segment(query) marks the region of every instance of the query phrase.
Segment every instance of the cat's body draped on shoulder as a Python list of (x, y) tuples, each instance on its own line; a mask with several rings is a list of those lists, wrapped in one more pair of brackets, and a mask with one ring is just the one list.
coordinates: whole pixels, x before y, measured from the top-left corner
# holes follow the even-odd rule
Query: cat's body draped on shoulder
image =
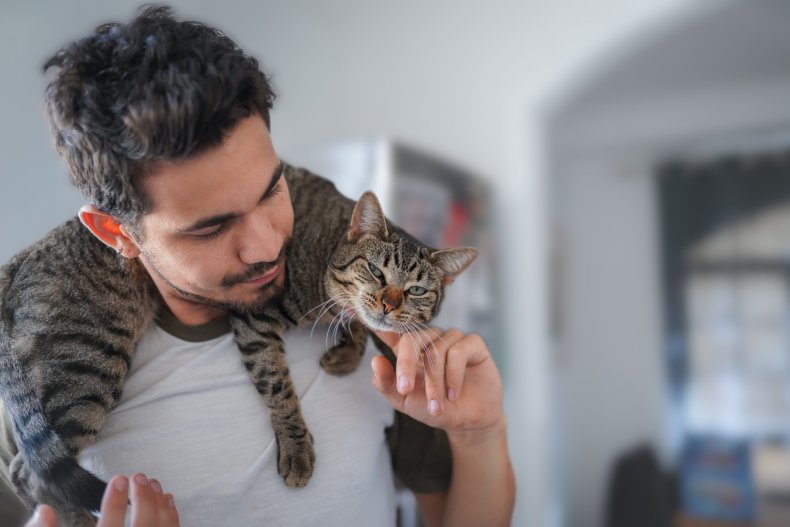
[[(78, 465), (79, 452), (95, 440), (109, 412), (118, 404), (136, 345), (162, 305), (150, 279), (137, 261), (123, 258), (93, 236), (74, 218), (51, 231), (46, 237), (19, 253), (0, 269), (0, 394), (10, 415), (19, 452), (11, 464), (12, 480), (27, 503), (46, 502), (57, 507), (62, 525), (91, 525), (94, 521), (88, 510), (98, 510), (105, 483)], [(278, 444), (278, 470), (289, 486), (300, 487), (308, 483), (315, 462), (311, 436), (304, 421), (285, 361), (282, 335), (288, 328), (324, 317), (342, 323), (340, 342), (324, 354), (320, 364), (329, 373), (342, 374), (355, 370), (363, 354), (368, 328), (403, 332), (417, 329), (436, 316), (445, 285), (472, 263), (477, 252), (470, 248), (439, 250), (429, 249), (385, 220), (377, 199), (368, 192), (356, 203), (340, 194), (331, 182), (309, 172), (284, 165), (294, 211), (294, 228), (286, 259), (284, 295), (256, 314), (231, 313), (229, 318), (244, 365), (271, 412), (271, 421)]]

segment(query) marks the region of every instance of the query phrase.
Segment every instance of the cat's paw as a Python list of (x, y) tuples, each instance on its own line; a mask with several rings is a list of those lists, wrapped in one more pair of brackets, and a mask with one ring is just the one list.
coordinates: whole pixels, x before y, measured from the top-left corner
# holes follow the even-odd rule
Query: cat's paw
[(34, 506), (36, 503), (34, 496), (35, 493), (32, 484), (31, 473), (20, 452), (12, 460), (9, 465), (10, 478), (17, 491), (18, 496), (30, 507)]
[(324, 353), (320, 360), (321, 367), (328, 373), (339, 376), (348, 374), (356, 370), (359, 365), (364, 354), (364, 345), (360, 346), (353, 342), (348, 343), (342, 343), (335, 346)]
[(278, 436), (278, 472), (284, 479), (287, 486), (294, 488), (302, 488), (307, 484), (312, 475), (315, 462), (315, 458), (312, 435), (308, 432), (303, 438), (294, 438), (286, 435)]

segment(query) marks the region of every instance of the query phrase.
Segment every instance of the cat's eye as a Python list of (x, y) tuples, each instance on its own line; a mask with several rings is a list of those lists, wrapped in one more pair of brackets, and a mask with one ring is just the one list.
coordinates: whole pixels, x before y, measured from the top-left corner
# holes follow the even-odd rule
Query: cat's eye
[(408, 293), (411, 295), (416, 296), (420, 296), (426, 293), (427, 289), (423, 287), (415, 286), (413, 286), (408, 289)]
[(383, 278), (383, 272), (378, 268), (374, 265), (372, 263), (368, 262), (368, 266), (371, 273), (377, 278)]

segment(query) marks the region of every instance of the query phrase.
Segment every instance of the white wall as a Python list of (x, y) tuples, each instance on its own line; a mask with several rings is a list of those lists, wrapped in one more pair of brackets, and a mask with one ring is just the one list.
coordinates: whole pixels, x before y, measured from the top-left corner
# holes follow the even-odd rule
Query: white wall
[[(304, 2), (183, 0), (175, 3), (178, 15), (206, 20), (224, 29), (246, 49), (259, 57), (280, 94), (272, 119), (275, 145), (284, 156), (325, 141), (370, 135), (388, 135), (410, 142), (480, 173), (495, 185), (505, 276), (512, 292), (502, 300), (506, 319), (509, 369), (505, 374), (512, 451), (519, 485), (515, 525), (545, 525), (561, 521), (562, 499), (555, 495), (550, 467), (551, 445), (549, 422), (552, 409), (546, 330), (546, 304), (544, 104), (580, 67), (631, 34), (691, 2), (682, 0), (610, 0), (538, 2), (506, 1), (483, 2), (415, 1), (394, 2), (350, 0)], [(101, 20), (128, 18), (137, 2), (86, 0), (59, 3), (54, 0), (3, 5), (0, 26), (6, 44), (0, 50), (3, 80), (0, 128), (0, 261), (6, 258), (74, 212), (82, 201), (64, 182), (64, 172), (51, 150), (39, 106), (44, 83), (39, 69), (44, 59), (62, 43), (80, 35)]]
[[(673, 156), (703, 157), (732, 151), (786, 146), (790, 133), (790, 64), (783, 57), (772, 63), (764, 59), (784, 47), (790, 6), (777, 11), (760, 2), (743, 4), (700, 17), (684, 31), (670, 28), (650, 45), (660, 50), (687, 38), (688, 46), (668, 55), (657, 51), (644, 54), (635, 46), (632, 57), (602, 73), (563, 106), (560, 102), (551, 121), (551, 163), (552, 225), (561, 265), (558, 269), (559, 333), (553, 367), (558, 410), (560, 485), (570, 504), (567, 525), (583, 527), (602, 525), (604, 498), (612, 463), (618, 456), (644, 440), (654, 445), (666, 464), (672, 461), (675, 448), (665, 374), (659, 225), (654, 164)], [(635, 71), (652, 71), (653, 82), (644, 82)], [(743, 68), (761, 61), (760, 71), (743, 72)], [(662, 61), (647, 62), (644, 56), (663, 56)], [(732, 46), (732, 50), (712, 45), (718, 41)], [(736, 39), (730, 28), (742, 29)], [(773, 19), (761, 25), (750, 22)]]
[(560, 436), (563, 485), (569, 504), (568, 526), (591, 527), (601, 525), (609, 474), (615, 457), (642, 441), (655, 445), (661, 455), (666, 449), (666, 391), (661, 333), (662, 318), (659, 286), (660, 256), (658, 252), (653, 184), (648, 167), (634, 164), (613, 165), (608, 159), (576, 159), (562, 170), (562, 215), (558, 222), (558, 242), (561, 258), (562, 301), (561, 337), (555, 350), (557, 408), (562, 432)]

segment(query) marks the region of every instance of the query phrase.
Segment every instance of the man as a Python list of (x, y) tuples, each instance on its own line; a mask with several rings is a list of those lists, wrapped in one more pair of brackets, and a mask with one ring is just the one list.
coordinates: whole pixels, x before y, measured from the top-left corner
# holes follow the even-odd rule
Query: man
[[(276, 450), (266, 410), (240, 362), (226, 320), (228, 310), (256, 310), (272, 298), (285, 281), (286, 247), (293, 225), (293, 212), (281, 164), (271, 143), (269, 112), (274, 96), (257, 63), (217, 30), (197, 23), (175, 21), (166, 8), (147, 8), (128, 25), (107, 25), (58, 52), (47, 64), (60, 69), (47, 90), (47, 109), (57, 150), (68, 165), (70, 177), (90, 202), (79, 211), (82, 222), (95, 236), (127, 258), (137, 258), (161, 294), (165, 312), (139, 343), (121, 401), (109, 416), (97, 442), (83, 451), (80, 462), (102, 478), (141, 471), (154, 476), (173, 493), (184, 525), (392, 525), (395, 521), (393, 475), (413, 490), (427, 525), (508, 525), (514, 501), (514, 481), (507, 448), (500, 377), (484, 342), (475, 335), (434, 329), (430, 349), (438, 355), (435, 366), (423, 370), (409, 338), (387, 333), (377, 334), (397, 354), (396, 366), (371, 351), (360, 369), (345, 377), (328, 377), (318, 369), (318, 359), (324, 344), (297, 332), (286, 336), (287, 359), (309, 428), (314, 435), (317, 460), (313, 477), (304, 489), (287, 488), (276, 471)], [(392, 407), (418, 422), (393, 414)], [(369, 377), (384, 399), (370, 389)]]

